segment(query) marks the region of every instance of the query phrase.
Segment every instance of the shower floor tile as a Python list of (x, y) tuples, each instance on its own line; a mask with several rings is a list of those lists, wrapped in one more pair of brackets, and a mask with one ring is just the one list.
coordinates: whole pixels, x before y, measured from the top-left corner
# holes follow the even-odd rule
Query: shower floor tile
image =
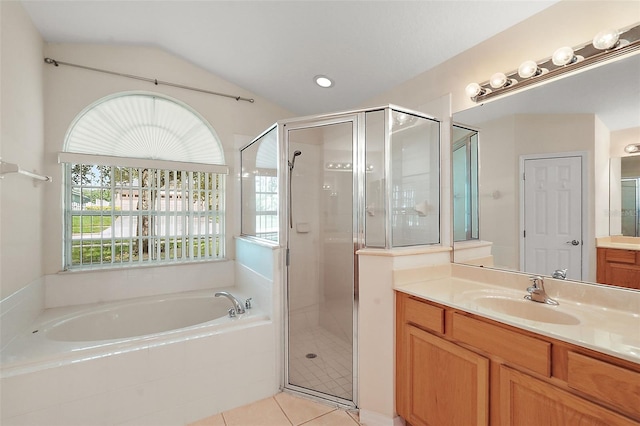
[(352, 400), (352, 373), (351, 368), (353, 361), (352, 344), (344, 339), (319, 326), (313, 326), (305, 328), (299, 328), (291, 333), (289, 341), (289, 383), (295, 385), (342, 398), (348, 400)]

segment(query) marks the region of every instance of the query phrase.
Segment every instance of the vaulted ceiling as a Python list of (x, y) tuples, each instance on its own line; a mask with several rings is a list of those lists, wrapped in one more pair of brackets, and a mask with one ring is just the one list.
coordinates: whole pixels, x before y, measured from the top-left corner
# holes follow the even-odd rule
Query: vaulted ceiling
[[(512, 1), (392, 1), (192, 1), (184, 0), (162, 1), (23, 1), (24, 6), (46, 42), (88, 43), (156, 46), (187, 60), (298, 115), (303, 115), (349, 109), (431, 68), (550, 6), (558, 0)], [(334, 86), (328, 89), (319, 88), (312, 79), (317, 75), (326, 75), (334, 81)]]

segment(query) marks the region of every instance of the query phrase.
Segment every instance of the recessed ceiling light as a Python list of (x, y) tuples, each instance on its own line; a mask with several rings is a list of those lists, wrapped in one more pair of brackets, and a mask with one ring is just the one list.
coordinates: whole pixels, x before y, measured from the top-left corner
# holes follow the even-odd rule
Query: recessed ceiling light
[(327, 77), (322, 75), (314, 76), (314, 80), (318, 86), (325, 88), (328, 88), (333, 86), (333, 81)]

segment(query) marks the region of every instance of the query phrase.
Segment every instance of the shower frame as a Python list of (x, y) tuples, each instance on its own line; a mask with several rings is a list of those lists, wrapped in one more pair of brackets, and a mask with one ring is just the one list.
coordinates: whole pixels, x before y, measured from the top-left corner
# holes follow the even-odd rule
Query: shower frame
[[(393, 111), (407, 114), (441, 124), (439, 120), (423, 113), (391, 104), (380, 106), (319, 115), (300, 117), (278, 121), (240, 150), (242, 151), (276, 127), (277, 150), (278, 200), (278, 244), (285, 254), (281, 258), (283, 293), (283, 324), (281, 338), (283, 343), (282, 370), (282, 389), (300, 393), (334, 403), (345, 408), (357, 407), (359, 391), (358, 386), (358, 303), (359, 273), (357, 251), (366, 247), (381, 249), (393, 249), (392, 228), (392, 161), (391, 138), (392, 133)], [(352, 122), (352, 143), (354, 166), (352, 171), (353, 187), (353, 219), (352, 228), (354, 236), (353, 277), (353, 327), (352, 400), (346, 400), (336, 396), (330, 397), (323, 393), (289, 384), (289, 305), (289, 285), (288, 268), (289, 264), (290, 202), (289, 176), (288, 169), (290, 154), (289, 131), (345, 123)], [(365, 117), (368, 112), (384, 111), (383, 169), (384, 187), (384, 244), (367, 246), (366, 241), (366, 158), (366, 136)], [(442, 153), (440, 147), (440, 136), (438, 131), (437, 151), (437, 163), (439, 167)], [(440, 216), (438, 216), (438, 241), (430, 244), (437, 244), (441, 243), (440, 224)], [(439, 191), (437, 201), (439, 206), (441, 202), (441, 194)], [(245, 235), (251, 238), (256, 238), (251, 235)], [(437, 175), (439, 181), (439, 171)]]
[[(355, 251), (364, 248), (365, 237), (364, 230), (364, 222), (360, 213), (364, 211), (364, 162), (365, 154), (364, 111), (360, 112), (355, 111), (341, 113), (304, 117), (278, 122), (278, 140), (281, 145), (278, 170), (284, 170), (288, 165), (290, 155), (289, 131), (321, 127), (346, 123), (352, 123), (352, 148), (354, 163), (358, 167), (353, 169), (352, 181), (353, 189), (352, 205), (353, 217), (352, 228), (355, 239)], [(288, 274), (289, 260), (289, 235), (291, 231), (288, 221), (291, 214), (289, 210), (291, 205), (288, 181), (289, 173), (280, 173), (279, 187), (287, 193), (280, 199), (280, 210), (287, 213), (281, 215), (279, 241), (284, 242), (285, 252), (283, 269), (284, 287), (284, 317), (283, 337), (284, 346), (283, 367), (283, 388), (292, 391), (332, 402), (346, 408), (352, 408), (357, 407), (358, 395), (357, 378), (358, 364), (358, 349), (357, 345), (358, 325), (358, 273), (357, 256), (354, 256), (353, 274), (352, 281), (353, 285), (352, 338), (353, 345), (352, 350), (352, 401), (335, 396), (330, 396), (324, 393), (291, 384), (288, 371), (289, 361), (289, 278)]]

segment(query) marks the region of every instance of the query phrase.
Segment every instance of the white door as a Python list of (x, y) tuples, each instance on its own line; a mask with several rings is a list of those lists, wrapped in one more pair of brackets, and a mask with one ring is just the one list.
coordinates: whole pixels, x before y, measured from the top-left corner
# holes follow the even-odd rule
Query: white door
[(524, 271), (537, 274), (552, 275), (555, 270), (567, 268), (567, 279), (582, 280), (582, 172), (581, 157), (573, 156), (524, 160), (524, 231)]

